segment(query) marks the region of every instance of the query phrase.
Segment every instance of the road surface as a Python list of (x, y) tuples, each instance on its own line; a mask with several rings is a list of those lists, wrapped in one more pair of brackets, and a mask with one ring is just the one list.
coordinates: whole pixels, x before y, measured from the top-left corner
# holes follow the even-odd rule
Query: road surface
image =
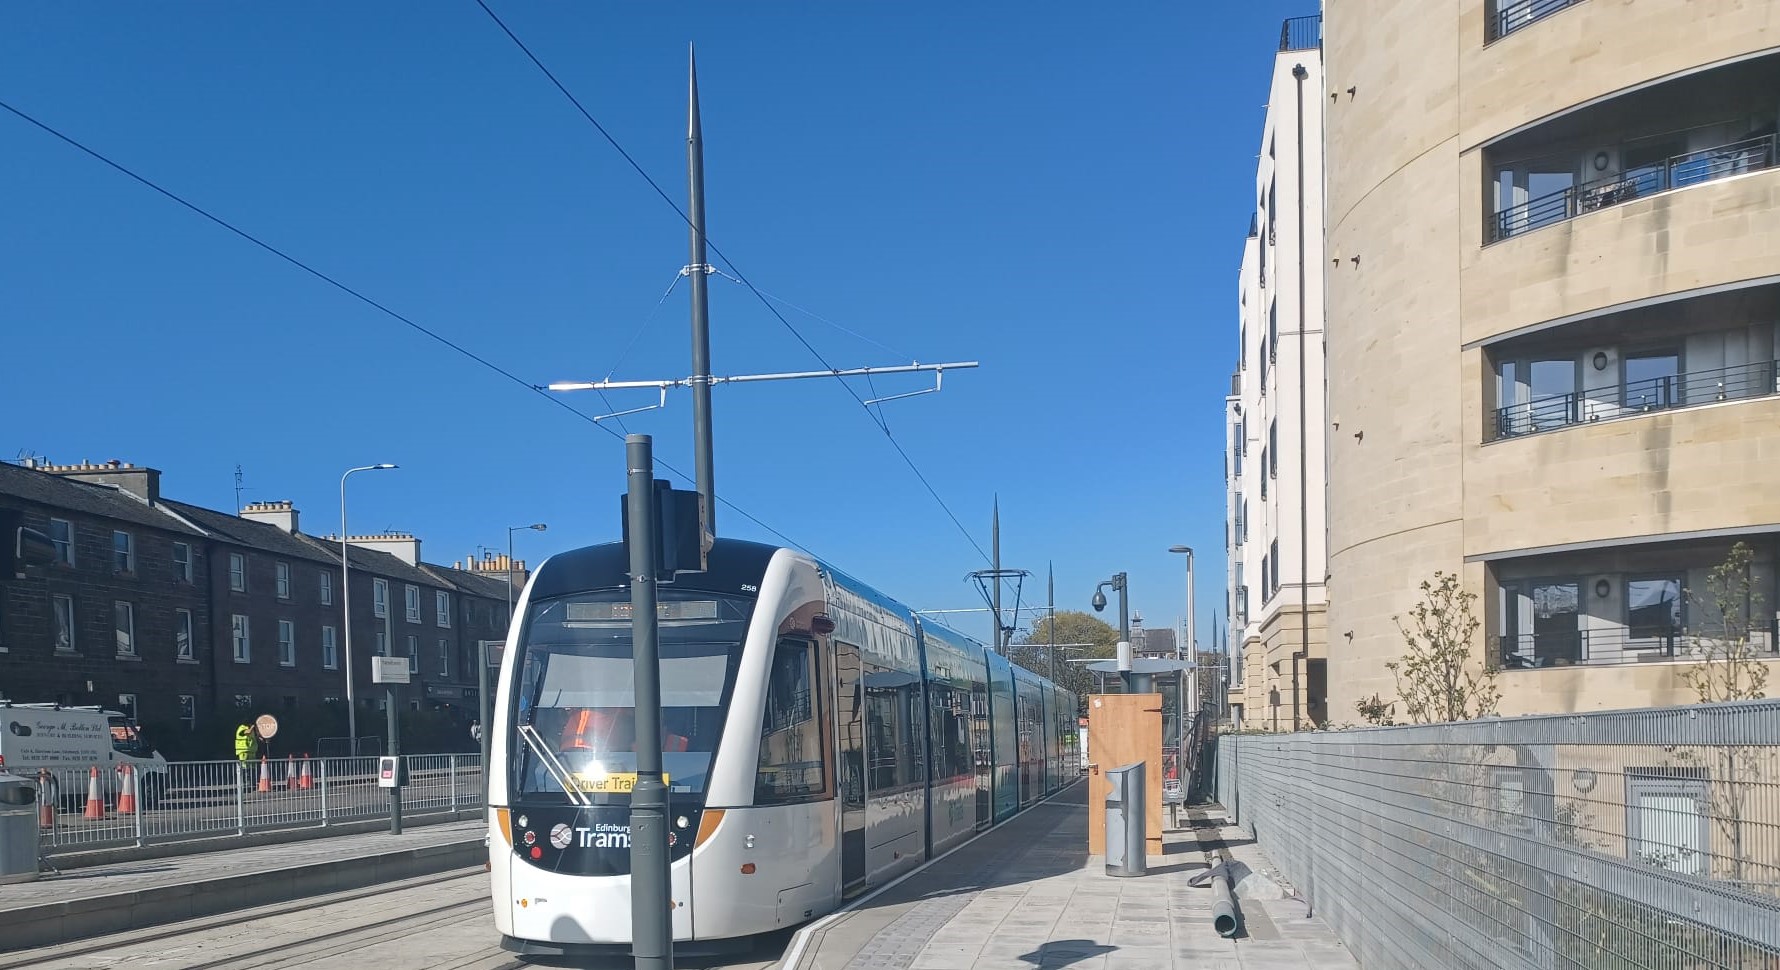
[[(515, 970), (528, 966), (500, 948), (492, 917), (487, 874), (477, 869), (426, 877), (36, 950), (0, 953), (0, 970), (267, 970), (302, 967), (323, 970)], [(780, 956), (790, 934), (782, 933), (763, 941), (756, 951), (734, 962), (705, 962), (676, 958), (680, 970), (707, 968), (730, 970), (767, 970)], [(629, 959), (585, 966), (602, 970), (630, 967)]]

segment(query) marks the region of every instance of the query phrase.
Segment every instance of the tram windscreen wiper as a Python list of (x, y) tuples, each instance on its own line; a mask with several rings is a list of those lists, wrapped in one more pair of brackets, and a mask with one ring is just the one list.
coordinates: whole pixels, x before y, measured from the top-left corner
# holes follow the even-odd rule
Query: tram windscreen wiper
[(565, 765), (551, 752), (538, 734), (534, 726), (528, 723), (519, 726), (518, 733), (546, 769), (562, 788), (571, 801), (584, 807), (590, 804), (589, 798), (572, 781), (571, 774)]

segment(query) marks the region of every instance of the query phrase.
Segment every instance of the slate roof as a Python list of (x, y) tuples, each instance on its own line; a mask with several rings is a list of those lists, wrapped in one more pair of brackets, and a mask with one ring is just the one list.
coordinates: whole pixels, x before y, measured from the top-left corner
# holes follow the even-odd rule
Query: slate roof
[[(339, 565), (339, 540), (302, 533), (290, 534), (278, 526), (163, 497), (155, 506), (117, 486), (88, 482), (0, 461), (0, 505), (11, 497), (54, 510), (59, 509), (201, 538), (208, 537), (277, 556), (332, 565)], [(487, 598), (504, 600), (507, 595), (505, 579), (427, 563), (414, 567), (391, 553), (350, 545), (350, 567), (401, 582), (460, 591)]]
[(0, 461), (0, 502), (11, 496), (35, 504), (149, 527), (169, 532), (190, 535), (202, 534), (175, 516), (150, 506), (147, 502), (116, 486), (85, 482)]
[(428, 564), (428, 570), (459, 591), (480, 597), (504, 601), (508, 595), (505, 574), (492, 575), (459, 569)]

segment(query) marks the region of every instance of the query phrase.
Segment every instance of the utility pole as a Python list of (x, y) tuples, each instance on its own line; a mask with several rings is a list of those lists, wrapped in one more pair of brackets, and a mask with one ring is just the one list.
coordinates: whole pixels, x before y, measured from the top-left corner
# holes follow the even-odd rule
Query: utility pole
[(1048, 644), (1049, 663), (1050, 667), (1049, 678), (1053, 684), (1057, 684), (1056, 675), (1056, 640), (1054, 590), (1054, 564), (1048, 561), (1047, 570)]
[(696, 478), (702, 535), (715, 536), (714, 468), (707, 280), (708, 276), (702, 141), (695, 52), (689, 45), (689, 89), (687, 154), (689, 193), (689, 261), (692, 352), (692, 374), (690, 380), (693, 396)]
[(630, 805), (632, 945), (635, 970), (673, 970), (670, 860), (668, 849), (669, 792), (663, 778), (656, 572), (658, 527), (651, 436), (633, 434), (626, 437), (629, 563), (630, 567), (637, 774)]
[(1002, 586), (1000, 576), (1001, 571), (1000, 546), (998, 494), (994, 498), (992, 518), (992, 570), (995, 574), (995, 579), (992, 600), (992, 607), (994, 623), (994, 646), (997, 653), (1005, 653), (1003, 642)]

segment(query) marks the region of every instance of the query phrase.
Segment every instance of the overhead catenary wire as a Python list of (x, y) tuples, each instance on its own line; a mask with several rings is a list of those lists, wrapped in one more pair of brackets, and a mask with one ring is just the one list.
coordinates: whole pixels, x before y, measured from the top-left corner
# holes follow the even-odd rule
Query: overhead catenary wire
[[(488, 359), (348, 284), (204, 208), (6, 101), (0, 98), (0, 108), (49, 135), (291, 266), (393, 319), (473, 362), (578, 417), (619, 441), (625, 436), (599, 423), (591, 416)], [(730, 501), (720, 498), (722, 504), (788, 544), (808, 553), (809, 549)], [(690, 481), (690, 477), (659, 458), (655, 464), (684, 481)]]
[[(576, 110), (650, 187), (689, 227), (693, 226), (691, 218), (543, 62), (492, 9), (485, 0), (475, 0), (496, 25)], [(986, 562), (990, 556), (964, 525), (882, 420), (846, 381), (839, 381), (841, 385), (885, 435), (891, 445), (958, 530)], [(736, 264), (706, 234), (705, 243), (711, 253), (729, 267), (736, 281), (748, 289), (768, 312), (813, 356), (828, 370), (837, 370), (785, 317)]]

